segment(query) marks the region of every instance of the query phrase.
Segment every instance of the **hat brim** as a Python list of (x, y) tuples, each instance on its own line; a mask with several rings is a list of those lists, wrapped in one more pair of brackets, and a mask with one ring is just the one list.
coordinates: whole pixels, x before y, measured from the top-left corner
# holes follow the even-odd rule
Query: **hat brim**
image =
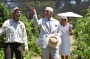
[[(50, 34), (47, 36), (46, 43), (46, 44), (50, 46), (55, 48), (56, 47), (60, 45), (61, 44), (61, 40), (60, 36), (57, 35), (56, 37), (55, 34)], [(49, 42), (49, 38), (53, 37), (54, 36), (57, 38), (58, 42), (57, 44), (53, 44)]]
[(23, 11), (21, 10), (23, 9), (16, 7), (12, 10), (12, 14), (13, 13), (17, 10)]

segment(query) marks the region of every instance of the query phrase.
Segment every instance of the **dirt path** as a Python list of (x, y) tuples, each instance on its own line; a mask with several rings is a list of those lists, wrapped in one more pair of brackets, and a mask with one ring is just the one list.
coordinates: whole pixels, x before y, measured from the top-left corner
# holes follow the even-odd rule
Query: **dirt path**
[(71, 45), (75, 42), (75, 35), (71, 35), (70, 38), (70, 45), (71, 43), (70, 51), (73, 51), (73, 47), (75, 47)]
[(37, 56), (38, 57), (34, 57), (31, 59), (41, 59), (41, 57)]
[[(75, 42), (75, 35), (70, 35), (70, 45), (71, 43), (70, 51), (72, 51), (74, 46), (71, 45)], [(32, 59), (41, 59), (41, 57), (39, 56), (34, 56), (36, 57), (32, 57)]]

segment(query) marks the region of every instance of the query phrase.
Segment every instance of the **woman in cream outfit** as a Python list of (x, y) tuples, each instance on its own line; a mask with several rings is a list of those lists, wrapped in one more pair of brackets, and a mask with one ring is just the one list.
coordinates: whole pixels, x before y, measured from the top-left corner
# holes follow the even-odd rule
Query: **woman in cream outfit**
[(70, 54), (70, 35), (69, 35), (72, 31), (72, 30), (69, 23), (68, 24), (68, 20), (67, 17), (62, 16), (60, 20), (61, 26), (61, 32), (62, 32), (61, 36), (62, 42), (60, 46), (60, 51), (61, 59), (68, 59)]

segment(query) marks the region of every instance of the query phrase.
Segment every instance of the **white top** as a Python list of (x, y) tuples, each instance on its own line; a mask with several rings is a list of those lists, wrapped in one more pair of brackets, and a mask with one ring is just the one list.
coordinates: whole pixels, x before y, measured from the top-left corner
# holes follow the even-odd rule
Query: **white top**
[(28, 48), (28, 42), (27, 44), (28, 39), (27, 41), (27, 36), (25, 27), (24, 23), (20, 21), (16, 23), (13, 19), (8, 19), (10, 20), (6, 20), (3, 25), (0, 29), (0, 34), (3, 34), (1, 33), (6, 32), (6, 43), (14, 43), (15, 42), (20, 43), (24, 43), (25, 44), (25, 48)]

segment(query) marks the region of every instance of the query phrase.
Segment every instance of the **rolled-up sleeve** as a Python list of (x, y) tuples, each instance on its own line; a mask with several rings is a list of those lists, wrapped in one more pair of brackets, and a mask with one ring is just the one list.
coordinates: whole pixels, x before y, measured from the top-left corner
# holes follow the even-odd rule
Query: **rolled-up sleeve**
[(37, 14), (34, 14), (33, 17), (34, 25), (36, 26), (40, 26), (41, 24), (41, 20), (38, 20)]
[(23, 30), (23, 34), (22, 37), (24, 38), (22, 38), (26, 49), (27, 47), (28, 49), (28, 42), (26, 30), (25, 25), (22, 26), (24, 26)]
[(4, 32), (6, 31), (8, 24), (7, 26), (7, 22), (4, 22), (4, 23), (0, 29), (0, 35)]
[(58, 28), (57, 32), (58, 30), (58, 35), (61, 36), (61, 30), (60, 23), (58, 23)]

